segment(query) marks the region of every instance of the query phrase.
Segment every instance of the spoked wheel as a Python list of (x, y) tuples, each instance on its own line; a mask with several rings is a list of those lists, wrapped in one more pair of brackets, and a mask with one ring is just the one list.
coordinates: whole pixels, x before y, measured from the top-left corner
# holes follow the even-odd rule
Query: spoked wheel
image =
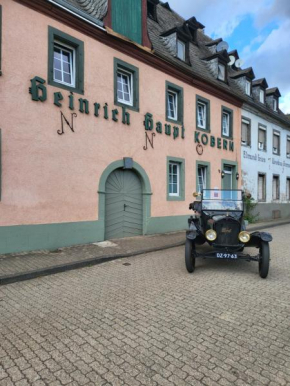
[(269, 244), (268, 242), (262, 241), (260, 247), (260, 251), (259, 270), (259, 274), (261, 278), (266, 278), (268, 274), (269, 268), (270, 257)]
[(193, 273), (195, 269), (195, 244), (191, 241), (187, 239), (186, 238), (185, 249), (185, 262), (187, 270), (189, 273)]

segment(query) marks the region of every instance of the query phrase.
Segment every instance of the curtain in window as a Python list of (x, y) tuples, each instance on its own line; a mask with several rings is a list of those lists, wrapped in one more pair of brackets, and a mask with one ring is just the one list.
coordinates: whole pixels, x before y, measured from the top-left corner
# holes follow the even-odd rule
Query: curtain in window
[(279, 181), (278, 177), (273, 177), (272, 188), (272, 196), (274, 200), (278, 199), (279, 197), (279, 193), (278, 189), (279, 189), (278, 183)]
[(242, 122), (242, 142), (248, 144), (248, 126), (250, 125), (246, 124), (248, 123)]
[(263, 175), (259, 175), (258, 180), (258, 200), (265, 200), (265, 176)]
[(274, 134), (273, 139), (273, 148), (277, 149), (277, 153), (279, 150), (279, 141), (280, 137), (279, 136)]

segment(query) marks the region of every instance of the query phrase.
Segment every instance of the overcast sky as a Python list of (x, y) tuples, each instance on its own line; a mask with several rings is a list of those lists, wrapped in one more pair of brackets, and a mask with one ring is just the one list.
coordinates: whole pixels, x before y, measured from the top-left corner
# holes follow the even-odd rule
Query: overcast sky
[(280, 108), (285, 113), (290, 113), (290, 0), (169, 0), (170, 7), (186, 19), (195, 16), (198, 21), (205, 25), (205, 33), (213, 38), (221, 38), (229, 43), (229, 50), (237, 49), (240, 57), (244, 62), (242, 68), (253, 67), (256, 79), (265, 77), (268, 83), (269, 87), (278, 87), (282, 96), (280, 99)]

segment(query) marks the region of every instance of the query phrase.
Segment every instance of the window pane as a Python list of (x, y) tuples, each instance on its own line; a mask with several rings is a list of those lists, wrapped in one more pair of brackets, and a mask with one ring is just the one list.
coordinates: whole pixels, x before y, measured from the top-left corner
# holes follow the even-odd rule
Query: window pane
[(118, 101), (122, 102), (126, 102), (128, 104), (132, 104), (131, 91), (131, 80), (132, 76), (130, 74), (126, 74), (122, 72), (118, 72), (117, 75), (117, 95)]
[(172, 119), (177, 119), (177, 95), (176, 93), (168, 92), (168, 117)]
[(227, 113), (223, 113), (223, 126), (222, 131), (223, 129), (223, 135), (227, 135), (228, 137), (229, 133), (229, 114)]
[(246, 123), (242, 122), (242, 142), (246, 144), (248, 143), (247, 140), (248, 129), (248, 125)]
[(206, 118), (206, 106), (204, 104), (198, 103), (198, 126), (202, 128), (205, 128), (206, 124), (205, 120)]
[(55, 58), (54, 61), (54, 68), (58, 70), (61, 70), (61, 60)]
[(54, 71), (54, 79), (57, 80), (62, 81), (62, 75), (61, 71), (55, 70)]
[(265, 200), (265, 176), (263, 175), (259, 175), (258, 180), (258, 200)]
[(54, 80), (58, 82), (65, 83), (70, 85), (74, 85), (74, 80), (72, 76), (73, 72), (73, 62), (74, 50), (69, 50), (68, 48), (58, 45), (60, 44), (55, 44), (54, 47), (54, 65), (53, 63), (54, 71)]
[(64, 73), (64, 80), (63, 78), (64, 82), (71, 84), (71, 75), (67, 73)]
[(63, 71), (69, 73), (71, 73), (71, 67), (70, 63), (64, 62), (63, 63)]
[(169, 163), (169, 194), (176, 195), (176, 197), (179, 193), (179, 164), (173, 163)]
[(182, 60), (185, 60), (185, 44), (182, 42), (178, 40), (177, 43), (177, 57)]
[(225, 80), (225, 66), (221, 64), (219, 64), (218, 67), (218, 79), (223, 80)]
[(54, 50), (54, 58), (57, 59), (61, 60), (61, 50), (59, 48), (55, 47)]

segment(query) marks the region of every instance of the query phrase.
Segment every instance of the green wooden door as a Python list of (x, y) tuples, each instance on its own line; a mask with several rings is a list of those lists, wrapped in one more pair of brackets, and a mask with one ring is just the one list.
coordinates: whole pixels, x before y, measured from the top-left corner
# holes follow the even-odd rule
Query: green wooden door
[(232, 190), (233, 188), (233, 168), (232, 166), (224, 165), (224, 173), (225, 173), (223, 181), (223, 189)]
[(142, 0), (112, 0), (111, 4), (112, 10), (112, 27), (114, 31), (119, 33), (140, 44), (142, 44)]
[(108, 176), (105, 189), (106, 193), (105, 214), (105, 239), (120, 238), (141, 235), (142, 233), (143, 214), (142, 195), (142, 188), (140, 179), (134, 172), (129, 170), (117, 169)]

